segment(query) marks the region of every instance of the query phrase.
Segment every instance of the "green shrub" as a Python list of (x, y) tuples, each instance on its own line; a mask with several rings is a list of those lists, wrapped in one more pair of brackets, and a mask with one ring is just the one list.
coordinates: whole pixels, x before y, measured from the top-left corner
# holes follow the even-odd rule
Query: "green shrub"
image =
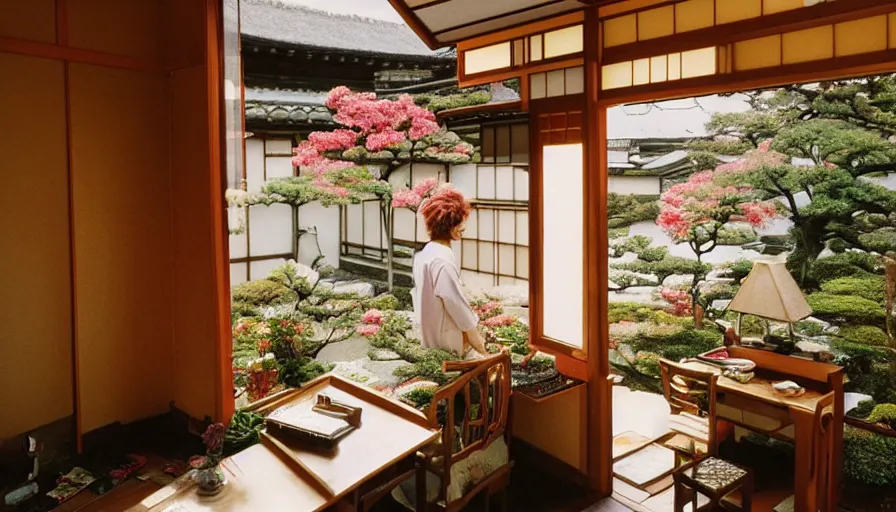
[(611, 324), (625, 321), (632, 322), (648, 322), (657, 325), (671, 325), (684, 326), (693, 325), (693, 320), (686, 317), (677, 317), (657, 308), (636, 303), (610, 303), (608, 307), (608, 322)]
[(842, 320), (848, 324), (862, 324), (883, 325), (885, 318), (885, 310), (880, 304), (862, 297), (845, 295), (834, 295), (829, 293), (819, 292), (808, 295), (807, 300), (813, 310), (816, 317), (828, 320)]
[(692, 328), (686, 328), (671, 334), (665, 334), (653, 335), (649, 332), (639, 332), (632, 341), (632, 349), (638, 352), (642, 351), (657, 353), (662, 357), (676, 362), (685, 358), (689, 358), (721, 346), (722, 334), (714, 330), (700, 330)]
[(753, 268), (754, 262), (748, 259), (740, 259), (726, 265), (726, 267), (729, 271), (730, 275), (734, 280), (735, 284), (739, 285), (742, 283), (743, 279), (747, 277)]
[(850, 342), (863, 345), (874, 346), (886, 346), (888, 342), (887, 334), (880, 328), (872, 326), (844, 326), (839, 331), (838, 336)]
[(419, 387), (412, 390), (403, 396), (401, 400), (410, 404), (414, 407), (421, 410), (426, 409), (431, 403), (434, 397), (437, 388), (431, 388)]
[(235, 303), (243, 303), (254, 306), (267, 306), (281, 304), (287, 302), (293, 298), (289, 289), (281, 284), (270, 280), (269, 279), (251, 281), (237, 285), (232, 288), (232, 301)]
[(866, 275), (865, 277), (843, 277), (823, 282), (821, 285), (821, 291), (835, 295), (852, 295), (857, 296), (883, 304), (885, 300), (885, 279), (881, 276)]
[(844, 471), (847, 479), (857, 483), (882, 487), (896, 485), (896, 466), (893, 462), (896, 458), (896, 439), (886, 437), (846, 425), (844, 432)]
[(413, 310), (413, 302), (410, 288), (394, 286), (392, 293), (398, 301), (399, 305), (397, 309), (404, 311), (409, 311)]
[(640, 260), (634, 262), (623, 264), (613, 264), (612, 268), (619, 270), (656, 276), (661, 284), (667, 278), (673, 275), (691, 275), (696, 274), (699, 279), (703, 279), (712, 268), (710, 264), (701, 263), (691, 259), (674, 256), (669, 256), (659, 261), (651, 262)]
[(657, 262), (662, 260), (668, 256), (668, 248), (664, 246), (657, 247), (648, 247), (637, 253), (639, 259), (649, 262)]
[(608, 196), (608, 228), (617, 228), (631, 225), (638, 222), (655, 220), (658, 217), (660, 210), (656, 197), (650, 196), (624, 195), (610, 193)]
[(896, 404), (880, 404), (875, 407), (867, 418), (868, 423), (876, 424), (880, 423), (886, 425), (892, 429), (896, 429)]
[(652, 238), (641, 235), (617, 241), (610, 246), (613, 257), (620, 257), (629, 252), (637, 254), (647, 249), (652, 241)]
[(257, 307), (248, 303), (240, 301), (233, 301), (231, 307), (232, 321), (236, 321), (240, 318), (247, 317), (259, 316), (259, 312)]
[(864, 419), (868, 417), (874, 409), (877, 404), (873, 399), (869, 399), (860, 401), (856, 407), (847, 413), (847, 415), (855, 418)]
[(735, 226), (731, 227), (727, 226), (723, 226), (718, 233), (717, 244), (725, 246), (738, 246), (755, 241), (759, 238), (751, 228), (742, 228)]
[(796, 332), (805, 336), (814, 337), (822, 335), (824, 331), (824, 327), (822, 323), (811, 321), (802, 321), (794, 323), (794, 328)]
[(869, 395), (878, 403), (896, 403), (896, 374), (891, 373), (889, 363), (885, 362), (873, 362), (862, 371), (856, 372), (851, 371), (850, 368), (845, 368), (850, 380), (845, 386), (846, 391), (851, 392), (857, 392)]
[(366, 303), (369, 308), (376, 309), (383, 311), (397, 310), (400, 306), (399, 300), (393, 295), (386, 294), (373, 298)]
[(830, 240), (827, 243), (828, 248), (832, 251), (836, 253), (842, 253), (846, 251), (850, 247), (848, 243), (842, 238), (837, 237)]
[(611, 240), (623, 237), (627, 237), (630, 232), (630, 227), (626, 226), (627, 227), (611, 228), (608, 231), (608, 238)]
[(865, 249), (883, 254), (889, 251), (896, 249), (896, 228), (888, 227), (872, 232), (859, 235), (858, 239)]
[(634, 364), (635, 368), (639, 373), (653, 377), (659, 377), (661, 374), (659, 362), (661, 356), (652, 352), (639, 352), (636, 357)]
[(846, 252), (817, 260), (812, 263), (809, 273), (809, 277), (814, 281), (820, 283), (826, 281), (843, 277), (865, 277), (870, 273), (879, 273), (879, 260), (874, 256), (866, 253), (850, 252)]

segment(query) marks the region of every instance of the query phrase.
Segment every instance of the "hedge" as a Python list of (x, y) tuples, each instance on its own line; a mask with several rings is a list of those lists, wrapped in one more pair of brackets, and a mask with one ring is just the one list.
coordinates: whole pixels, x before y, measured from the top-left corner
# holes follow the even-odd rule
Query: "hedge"
[(878, 273), (880, 268), (878, 258), (870, 254), (857, 252), (845, 252), (816, 260), (812, 265), (809, 272), (809, 278), (819, 283), (843, 277), (866, 277), (870, 274)]
[(844, 323), (855, 325), (874, 325), (883, 326), (885, 318), (885, 310), (880, 304), (862, 297), (846, 295), (837, 295), (821, 292), (808, 295), (807, 300), (814, 312), (814, 316), (827, 320), (838, 320), (843, 319)]
[(844, 471), (847, 479), (862, 484), (885, 487), (896, 484), (896, 439), (886, 437), (846, 425), (844, 432)]
[(883, 304), (885, 301), (885, 279), (881, 276), (866, 275), (858, 277), (843, 277), (830, 280), (821, 284), (821, 291), (835, 295), (850, 295), (857, 296)]

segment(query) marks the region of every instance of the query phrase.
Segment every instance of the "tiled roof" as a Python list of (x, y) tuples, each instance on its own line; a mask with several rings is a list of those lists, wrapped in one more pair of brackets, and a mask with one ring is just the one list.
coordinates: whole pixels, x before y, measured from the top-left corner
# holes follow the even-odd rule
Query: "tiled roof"
[(262, 39), (312, 47), (372, 54), (452, 59), (457, 58), (453, 50), (431, 51), (407, 25), (354, 16), (332, 14), (307, 7), (282, 3), (277, 0), (242, 0), (240, 5), (241, 31), (243, 35)]

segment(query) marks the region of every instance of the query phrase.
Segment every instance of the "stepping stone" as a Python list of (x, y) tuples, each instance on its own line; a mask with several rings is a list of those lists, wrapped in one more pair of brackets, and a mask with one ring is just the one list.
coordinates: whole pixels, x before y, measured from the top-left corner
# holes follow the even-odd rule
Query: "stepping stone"
[(391, 361), (400, 360), (401, 356), (395, 352), (391, 350), (387, 349), (372, 349), (369, 355), (372, 361)]

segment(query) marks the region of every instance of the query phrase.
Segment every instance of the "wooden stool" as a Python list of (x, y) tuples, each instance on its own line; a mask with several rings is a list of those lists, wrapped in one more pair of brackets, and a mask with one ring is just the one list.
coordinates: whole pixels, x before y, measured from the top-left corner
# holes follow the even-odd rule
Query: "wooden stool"
[[(691, 504), (690, 511), (705, 510), (717, 511), (721, 510), (742, 511), (750, 511), (753, 489), (753, 476), (750, 470), (715, 457), (707, 457), (681, 467), (673, 473), (675, 500), (674, 512), (684, 512), (686, 504)], [(741, 501), (739, 508), (735, 503), (724, 499), (735, 491), (740, 491)], [(709, 503), (703, 507), (698, 508), (698, 493), (702, 494), (709, 498)]]

